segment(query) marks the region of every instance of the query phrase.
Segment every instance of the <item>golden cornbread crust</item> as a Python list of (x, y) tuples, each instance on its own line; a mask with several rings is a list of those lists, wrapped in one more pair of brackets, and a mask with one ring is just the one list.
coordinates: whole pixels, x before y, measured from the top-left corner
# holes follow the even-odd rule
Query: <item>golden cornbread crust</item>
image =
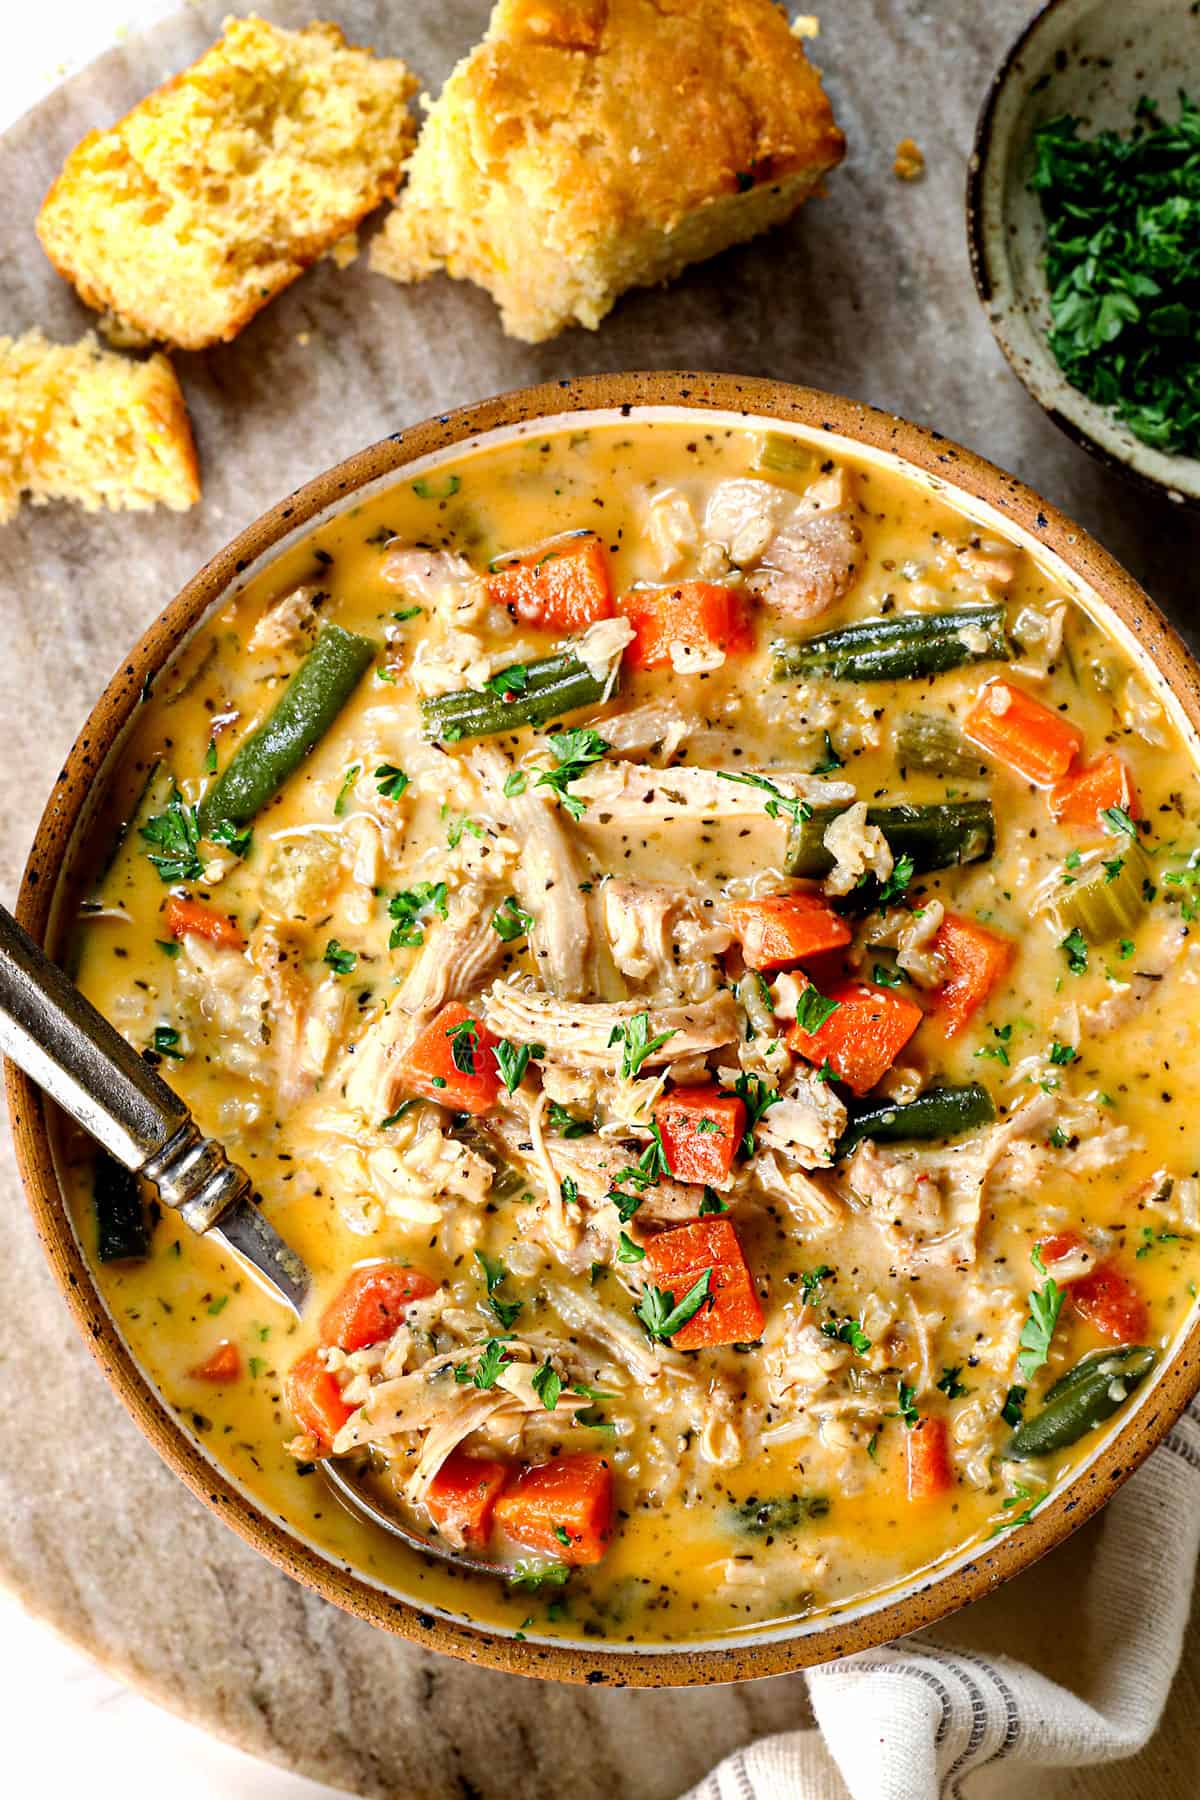
[(143, 510), (159, 504), (183, 511), (201, 498), (197, 462), (185, 401), (170, 362), (160, 353), (140, 362), (102, 348), (91, 333), (76, 345), (59, 345), (32, 330), (18, 338), (0, 337), (0, 524), (14, 516), (24, 493), (36, 504), (68, 499), (93, 512), (101, 508)]
[(498, 0), (484, 41), (455, 69), (429, 112), (401, 195), (372, 248), (371, 267), (399, 281), (419, 280), (440, 268), (484, 286), (499, 303), (506, 332), (527, 341), (543, 341), (574, 320), (594, 328), (626, 288), (667, 280), (686, 265), (753, 236), (791, 214), (844, 155), (844, 141), (815, 71), (774, 0)]
[(225, 20), (222, 39), (186, 70), (158, 88), (109, 130), (91, 132), (71, 153), (42, 206), (36, 226), (46, 254), (89, 306), (118, 320), (125, 342), (138, 336), (193, 350), (233, 338), (260, 309), (347, 234), (396, 187), (416, 132), (406, 104), (418, 85), (402, 62), (347, 45), (337, 25), (317, 23), (295, 33), (253, 17)]

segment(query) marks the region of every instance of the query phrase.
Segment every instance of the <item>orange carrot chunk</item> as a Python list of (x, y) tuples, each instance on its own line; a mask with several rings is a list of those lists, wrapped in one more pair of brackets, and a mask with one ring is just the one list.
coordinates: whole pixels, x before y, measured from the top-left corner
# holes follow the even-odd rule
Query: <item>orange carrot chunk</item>
[(228, 1341), (221, 1343), (207, 1359), (189, 1370), (190, 1378), (221, 1385), (233, 1383), (240, 1379), (242, 1369), (241, 1356), (237, 1345)]
[(628, 666), (645, 670), (671, 665), (671, 646), (676, 643), (700, 652), (718, 649), (734, 655), (752, 649), (753, 636), (742, 597), (736, 589), (700, 581), (687, 581), (671, 587), (649, 587), (630, 590), (619, 599), (619, 608), (633, 626), (637, 636), (625, 652)]
[(570, 1565), (594, 1564), (601, 1561), (613, 1532), (614, 1516), (613, 1473), (605, 1456), (578, 1452), (526, 1468), (495, 1502), (494, 1517), (501, 1529), (520, 1544)]
[(745, 964), (756, 970), (779, 969), (844, 946), (852, 940), (852, 929), (819, 894), (799, 892), (733, 902), (725, 908), (729, 925), (741, 943)]
[(1137, 1284), (1110, 1261), (1101, 1264), (1080, 1280), (1070, 1284), (1070, 1297), (1075, 1310), (1101, 1333), (1121, 1343), (1139, 1343), (1145, 1341), (1149, 1325), (1148, 1308)]
[(441, 1466), (426, 1494), (426, 1506), (431, 1518), (443, 1536), (456, 1547), (485, 1545), (491, 1533), (495, 1505), (509, 1478), (510, 1466), (496, 1460), (471, 1456), (456, 1448)]
[(934, 995), (935, 1006), (943, 1022), (946, 1036), (953, 1037), (964, 1028), (1004, 975), (1012, 959), (1014, 948), (1012, 942), (994, 933), (968, 918), (947, 911), (930, 947), (945, 971), (945, 979)]
[(1108, 809), (1120, 807), (1132, 820), (1140, 817), (1140, 806), (1133, 777), (1124, 759), (1114, 752), (1106, 751), (1074, 775), (1055, 785), (1049, 795), (1050, 811), (1057, 822), (1095, 828), (1102, 825), (1101, 815)]
[(495, 1040), (479, 1019), (460, 1002), (450, 1002), (412, 1044), (399, 1065), (402, 1083), (417, 1093), (452, 1108), (478, 1115), (487, 1112), (495, 1103), (501, 1084), (495, 1056)]
[(337, 1381), (325, 1367), (319, 1352), (313, 1349), (301, 1356), (288, 1373), (285, 1382), (285, 1401), (301, 1429), (317, 1439), (323, 1455), (328, 1453), (338, 1432), (355, 1410), (343, 1400)]
[(560, 632), (571, 632), (612, 615), (614, 608), (606, 554), (599, 536), (584, 530), (555, 541), (491, 574), (486, 581), (490, 600), (507, 608), (522, 623)]
[(1002, 678), (987, 683), (963, 721), (963, 730), (968, 738), (1019, 775), (1037, 786), (1049, 787), (1064, 780), (1083, 747), (1083, 734), (1065, 718)]
[(837, 1003), (836, 1008), (814, 1033), (794, 1024), (786, 1039), (789, 1048), (820, 1068), (828, 1063), (836, 1078), (846, 1083), (858, 1097), (866, 1094), (886, 1074), (925, 1016), (919, 1006), (901, 994), (867, 983), (848, 980), (829, 989), (826, 998)]
[(702, 1218), (656, 1235), (647, 1245), (643, 1270), (648, 1281), (664, 1292), (670, 1292), (677, 1306), (707, 1271), (711, 1271), (706, 1299), (697, 1312), (671, 1338), (672, 1347), (682, 1350), (756, 1341), (762, 1334), (764, 1314), (735, 1229), (726, 1217)]
[(241, 950), (245, 949), (247, 939), (234, 919), (211, 906), (187, 896), (171, 894), (167, 900), (164, 909), (164, 922), (167, 930), (176, 940), (188, 934), (200, 936), (220, 946)]
[(947, 1493), (953, 1485), (954, 1477), (949, 1451), (946, 1421), (939, 1417), (928, 1416), (921, 1419), (905, 1436), (908, 1499), (912, 1502), (929, 1500)]
[(698, 1086), (674, 1088), (655, 1103), (654, 1113), (669, 1171), (677, 1180), (720, 1187), (728, 1181), (735, 1156), (746, 1127), (746, 1106), (740, 1099), (721, 1090), (714, 1082)]
[(320, 1321), (320, 1340), (323, 1345), (334, 1345), (349, 1353), (390, 1338), (401, 1322), (407, 1306), (436, 1292), (439, 1284), (422, 1271), (391, 1263), (363, 1267), (353, 1271), (338, 1295), (325, 1310)]

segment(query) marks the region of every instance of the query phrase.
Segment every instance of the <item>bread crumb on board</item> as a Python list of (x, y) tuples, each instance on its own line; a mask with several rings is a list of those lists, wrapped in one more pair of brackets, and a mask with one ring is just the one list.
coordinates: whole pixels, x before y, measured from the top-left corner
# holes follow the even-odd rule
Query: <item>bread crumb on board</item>
[(897, 145), (893, 164), (893, 173), (898, 179), (911, 182), (921, 178), (925, 170), (925, 160), (923, 152), (911, 137), (906, 137)]
[(439, 270), (485, 287), (498, 303), (505, 332), (530, 343), (545, 340), (573, 322), (594, 329), (626, 289), (666, 281), (689, 265), (761, 232), (791, 215), (844, 156), (844, 141), (816, 72), (774, 0), (690, 0), (686, 7), (658, 5), (654, 0), (497, 0), (486, 37), (454, 70), (428, 115), (400, 197), (371, 247), (371, 267), (399, 281), (418, 281)]
[(17, 338), (0, 337), (0, 524), (14, 517), (24, 494), (35, 504), (67, 499), (89, 510), (144, 510), (159, 505), (183, 511), (201, 498), (197, 462), (185, 401), (170, 361), (160, 353), (139, 361), (103, 348), (91, 333), (75, 345), (57, 345), (34, 329)]
[(365, 215), (394, 194), (416, 130), (407, 105), (418, 84), (403, 62), (348, 45), (336, 24), (315, 23), (300, 31), (284, 30), (252, 16), (225, 20), (223, 37), (192, 65), (157, 89), (110, 129), (90, 132), (69, 155), (38, 216), (37, 231), (51, 262), (124, 341), (160, 342), (194, 351), (233, 338), (262, 307), (328, 251), (340, 262), (339, 247)]

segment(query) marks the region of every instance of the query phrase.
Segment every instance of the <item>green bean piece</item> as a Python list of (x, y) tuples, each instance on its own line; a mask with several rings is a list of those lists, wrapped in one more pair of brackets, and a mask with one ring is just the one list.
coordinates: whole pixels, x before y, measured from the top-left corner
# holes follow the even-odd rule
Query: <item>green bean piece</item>
[(895, 751), (897, 763), (902, 770), (915, 769), (945, 778), (988, 779), (991, 773), (980, 753), (966, 741), (948, 715), (936, 712), (903, 714), (895, 729)]
[(97, 1230), (97, 1257), (101, 1262), (143, 1261), (150, 1253), (150, 1233), (141, 1188), (135, 1175), (114, 1161), (107, 1153), (101, 1152), (97, 1158), (93, 1180), (93, 1201)]
[(976, 1082), (964, 1085), (930, 1088), (907, 1104), (875, 1102), (854, 1111), (837, 1146), (835, 1160), (841, 1159), (865, 1139), (885, 1143), (947, 1140), (992, 1123), (996, 1117), (994, 1104), (988, 1090)]
[(813, 450), (802, 441), (782, 433), (768, 431), (762, 437), (754, 465), (754, 472), (790, 475), (810, 473), (814, 466)]
[(598, 678), (570, 651), (530, 663), (513, 665), (514, 679), (511, 690), (502, 689), (503, 669), (493, 678), (494, 686), (484, 690), (466, 689), (422, 700), (421, 707), (426, 737), (452, 743), (468, 737), (499, 734), (528, 725), (541, 725), (585, 706), (598, 705), (610, 698), (617, 685), (619, 665), (616, 661), (603, 677)]
[[(911, 857), (915, 874), (986, 859), (994, 852), (995, 820), (991, 803), (985, 799), (924, 805), (902, 803), (867, 808), (867, 821), (881, 829), (895, 858)], [(824, 844), (824, 835), (831, 821), (847, 809), (843, 806), (812, 807), (807, 817), (798, 817), (791, 827), (784, 862), (789, 875), (820, 879), (834, 867), (834, 857)]]
[(216, 826), (244, 824), (255, 816), (306, 758), (336, 719), (377, 651), (372, 642), (329, 623), (321, 629), (314, 644), (263, 723), (237, 747), (231, 760), (201, 801), (198, 818), (201, 834), (209, 837)]
[(1098, 860), (1081, 871), (1055, 894), (1054, 910), (1064, 932), (1078, 928), (1091, 943), (1101, 943), (1118, 936), (1129, 937), (1146, 911), (1144, 884), (1149, 872), (1146, 858), (1138, 846), (1131, 841), (1128, 846), (1105, 860)]
[(772, 646), (775, 680), (820, 678), (858, 682), (923, 678), (968, 664), (1009, 659), (1010, 652), (1004, 629), (1004, 607), (997, 605), (963, 607), (949, 612), (909, 613), (870, 618), (809, 639), (779, 639)]
[(1158, 1361), (1158, 1350), (1145, 1346), (1129, 1346), (1091, 1352), (1049, 1389), (1039, 1412), (1024, 1421), (1009, 1441), (1003, 1454), (1009, 1459), (1022, 1460), (1048, 1455), (1070, 1446), (1115, 1414)]

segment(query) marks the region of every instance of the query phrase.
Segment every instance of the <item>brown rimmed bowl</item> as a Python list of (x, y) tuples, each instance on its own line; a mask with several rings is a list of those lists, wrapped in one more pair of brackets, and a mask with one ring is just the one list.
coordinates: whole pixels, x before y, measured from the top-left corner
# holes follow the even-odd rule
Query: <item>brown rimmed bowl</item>
[[(54, 953), (66, 935), (88, 832), (141, 694), (209, 613), (316, 523), (398, 479), (479, 445), (582, 423), (598, 425), (641, 416), (756, 428), (767, 425), (902, 474), (1027, 548), (1127, 649), (1193, 748), (1200, 755), (1200, 670), (1152, 601), (1105, 550), (1021, 482), (935, 433), (859, 403), (771, 381), (700, 373), (651, 373), (588, 377), (514, 391), (400, 431), (321, 475), (250, 525), (187, 584), (122, 662), (80, 733), (44, 811), (22, 880), (17, 911), (24, 926)], [(284, 1572), (365, 1621), (459, 1658), (516, 1673), (593, 1684), (655, 1686), (734, 1681), (786, 1672), (875, 1646), (935, 1622), (1029, 1566), (1090, 1517), (1161, 1440), (1200, 1385), (1200, 1313), (1180, 1334), (1168, 1359), (1120, 1425), (1020, 1529), (959, 1551), (868, 1599), (792, 1623), (709, 1643), (606, 1649), (591, 1641), (519, 1639), (509, 1631), (473, 1625), (366, 1579), (275, 1522), (221, 1470), (166, 1406), (137, 1365), (101, 1299), (70, 1222), (54, 1164), (50, 1108), (28, 1079), (9, 1065), (6, 1084), (18, 1161), (38, 1236), (77, 1324), (117, 1395), (160, 1455), (196, 1495)]]

